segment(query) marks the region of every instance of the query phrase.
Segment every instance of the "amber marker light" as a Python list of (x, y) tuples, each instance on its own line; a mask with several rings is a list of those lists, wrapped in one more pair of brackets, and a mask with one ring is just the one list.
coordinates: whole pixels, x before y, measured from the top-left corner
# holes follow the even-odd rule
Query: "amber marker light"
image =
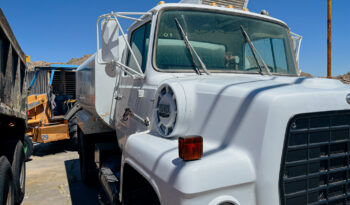
[(210, 3), (210, 6), (217, 6), (217, 3)]
[(226, 8), (234, 8), (234, 6), (233, 5), (230, 5), (226, 6)]
[(164, 1), (160, 1), (158, 4), (158, 5), (165, 4), (165, 2)]
[(203, 138), (200, 136), (191, 136), (184, 138), (185, 137), (180, 137), (178, 140), (179, 157), (184, 160), (187, 161), (196, 160), (202, 158), (203, 154)]

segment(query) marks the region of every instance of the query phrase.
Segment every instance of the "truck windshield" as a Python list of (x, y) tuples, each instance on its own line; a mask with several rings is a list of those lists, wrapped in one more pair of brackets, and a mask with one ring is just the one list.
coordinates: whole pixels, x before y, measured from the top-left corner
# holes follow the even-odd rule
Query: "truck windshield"
[(248, 43), (242, 34), (241, 25), (245, 28), (252, 42), (262, 57), (272, 74), (279, 74), (296, 75), (296, 69), (287, 27), (278, 24), (258, 19), (234, 15), (195, 10), (165, 10), (160, 17), (156, 44), (155, 55), (155, 64), (157, 69), (164, 71), (177, 71), (182, 72), (186, 70), (193, 72), (193, 63), (189, 52), (185, 45), (180, 32), (177, 27), (175, 19), (179, 21), (190, 42), (210, 72), (244, 72), (259, 73), (259, 68)]

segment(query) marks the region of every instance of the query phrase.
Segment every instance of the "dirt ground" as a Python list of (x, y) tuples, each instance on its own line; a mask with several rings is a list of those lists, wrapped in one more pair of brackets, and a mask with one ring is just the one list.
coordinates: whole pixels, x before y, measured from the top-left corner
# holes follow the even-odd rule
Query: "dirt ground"
[(98, 188), (85, 186), (82, 182), (80, 177), (79, 162), (79, 158), (78, 153), (70, 148), (69, 142), (55, 142), (57, 143), (38, 144), (34, 145), (34, 151), (33, 155), (26, 165), (26, 193), (22, 205), (77, 205), (82, 204), (86, 205), (99, 204), (98, 193)]

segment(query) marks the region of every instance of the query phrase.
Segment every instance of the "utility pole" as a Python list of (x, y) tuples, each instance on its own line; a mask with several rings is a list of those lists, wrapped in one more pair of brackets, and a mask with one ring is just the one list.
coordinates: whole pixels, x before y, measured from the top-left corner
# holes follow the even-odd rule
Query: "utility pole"
[(328, 2), (327, 10), (328, 15), (327, 28), (327, 78), (331, 78), (332, 74), (332, 38), (332, 0), (327, 0)]

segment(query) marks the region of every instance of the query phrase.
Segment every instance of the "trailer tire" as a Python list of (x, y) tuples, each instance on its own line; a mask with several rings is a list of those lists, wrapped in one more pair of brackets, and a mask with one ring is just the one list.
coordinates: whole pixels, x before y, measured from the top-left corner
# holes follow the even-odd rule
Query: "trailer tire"
[(69, 126), (69, 133), (70, 139), (72, 143), (73, 148), (76, 149), (77, 149), (79, 145), (78, 134), (77, 118), (78, 117), (74, 116), (69, 120), (68, 124)]
[(89, 140), (87, 136), (82, 133), (82, 131), (78, 131), (79, 137), (79, 150), (80, 166), (80, 170), (81, 178), (84, 184), (88, 185), (92, 185), (96, 183), (98, 178), (97, 179), (98, 176), (96, 167), (94, 163), (94, 144)]
[(5, 156), (1, 156), (3, 157), (0, 157), (0, 204), (7, 204), (14, 205), (15, 203), (15, 190), (12, 172), (10, 163), (9, 162)]
[(25, 174), (26, 170), (25, 161), (25, 157), (24, 150), (22, 142), (19, 139), (18, 141), (15, 148), (12, 164), (12, 170), (14, 181), (15, 196), (15, 200), (16, 204), (20, 204), (23, 200), (25, 191), (25, 180), (26, 176)]
[(33, 148), (34, 149), (32, 140), (27, 134), (24, 138), (23, 145), (25, 156), (25, 160), (29, 160), (33, 152)]

